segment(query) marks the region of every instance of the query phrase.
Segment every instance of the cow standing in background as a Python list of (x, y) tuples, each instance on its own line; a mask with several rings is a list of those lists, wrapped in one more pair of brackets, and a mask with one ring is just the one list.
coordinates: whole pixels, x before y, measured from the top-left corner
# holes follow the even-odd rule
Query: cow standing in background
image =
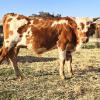
[(60, 63), (59, 72), (62, 79), (65, 79), (64, 70), (65, 59), (69, 63), (68, 70), (71, 75), (73, 74), (71, 65), (72, 59), (71, 52), (77, 48), (77, 46), (84, 42), (87, 42), (88, 39), (84, 33), (78, 28), (76, 23), (72, 18), (68, 17), (63, 17), (51, 19), (32, 19), (28, 17), (22, 15), (11, 13), (10, 14), (6, 14), (3, 19), (3, 25), (4, 37), (4, 41), (3, 45), (1, 49), (0, 62), (1, 63), (5, 57), (7, 57), (9, 58), (11, 63), (14, 68), (16, 75), (18, 78), (22, 78), (23, 75), (21, 73), (18, 67), (17, 62), (17, 57), (16, 53), (17, 49), (23, 46), (24, 46), (28, 49), (32, 49), (33, 51), (34, 52), (38, 54), (42, 53), (51, 49), (57, 44), (58, 51), (59, 55), (59, 61)]

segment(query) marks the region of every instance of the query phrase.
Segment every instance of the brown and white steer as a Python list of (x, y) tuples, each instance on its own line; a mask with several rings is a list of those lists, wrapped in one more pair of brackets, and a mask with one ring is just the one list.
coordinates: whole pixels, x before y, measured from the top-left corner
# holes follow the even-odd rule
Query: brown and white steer
[[(77, 23), (77, 26), (79, 30), (82, 31), (82, 36), (84, 32), (84, 35), (86, 35), (86, 38), (85, 38), (85, 36), (83, 36), (84, 38), (83, 38), (83, 41), (84, 41), (84, 39), (87, 39), (87, 37), (90, 37), (91, 35), (95, 34), (95, 30), (96, 30), (96, 23), (95, 22), (97, 19), (100, 19), (100, 17), (90, 18), (89, 17), (73, 17), (74, 20), (75, 20), (76, 23)], [(82, 43), (79, 46), (80, 47)], [(81, 35), (80, 33), (79, 35)], [(80, 38), (82, 40), (82, 38)], [(78, 36), (81, 37), (81, 36)], [(89, 39), (89, 38), (88, 39)], [(77, 48), (78, 48), (78, 47)]]
[(77, 24), (76, 23), (72, 18), (68, 17), (62, 17), (54, 19), (32, 19), (29, 17), (24, 16), (22, 15), (11, 13), (4, 15), (3, 22), (4, 40), (4, 42), (1, 51), (0, 60), (0, 64), (4, 58), (7, 57), (9, 58), (12, 65), (14, 67), (15, 73), (18, 78), (22, 78), (23, 75), (20, 72), (17, 62), (17, 57), (16, 53), (17, 49), (23, 46), (24, 46), (28, 49), (32, 49), (33, 51), (34, 52), (38, 54), (42, 53), (51, 49), (57, 44), (58, 49), (60, 66), (59, 67), (59, 72), (62, 79), (66, 78), (65, 77), (64, 72), (64, 68), (65, 60), (67, 60), (69, 64), (68, 69), (69, 72), (72, 76), (72, 69), (71, 64), (72, 60), (71, 51), (77, 47), (80, 42), (86, 42), (87, 40), (86, 41), (86, 36), (84, 37), (84, 34), (82, 36), (82, 32), (77, 28)]

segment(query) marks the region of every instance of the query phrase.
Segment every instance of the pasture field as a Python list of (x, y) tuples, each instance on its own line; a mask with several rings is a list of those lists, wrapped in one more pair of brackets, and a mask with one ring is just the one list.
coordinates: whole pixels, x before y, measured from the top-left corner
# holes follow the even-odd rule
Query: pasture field
[(21, 71), (24, 74), (25, 78), (25, 79), (21, 81), (17, 80), (14, 80), (15, 76), (13, 69), (9, 63), (8, 66), (6, 61), (5, 60), (1, 66), (0, 64), (0, 100), (100, 100), (100, 49), (94, 48), (88, 49), (84, 48), (86, 49), (81, 49), (80, 51), (76, 52), (73, 53), (73, 60), (72, 64), (74, 73), (74, 76), (71, 78), (68, 77), (67, 70), (67, 66), (65, 66), (67, 80), (61, 80), (59, 74), (58, 70), (59, 66), (58, 59), (58, 55), (57, 50), (53, 50), (45, 53), (38, 57), (37, 55), (31, 53), (33, 52), (25, 49), (21, 49), (19, 54), (18, 57), (18, 64)]

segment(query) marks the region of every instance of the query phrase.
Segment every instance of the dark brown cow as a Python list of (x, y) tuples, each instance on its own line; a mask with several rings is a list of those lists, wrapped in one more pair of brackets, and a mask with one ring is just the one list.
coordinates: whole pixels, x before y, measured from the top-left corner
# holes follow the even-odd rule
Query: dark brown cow
[(76, 23), (72, 18), (68, 17), (63, 17), (51, 19), (32, 19), (28, 17), (25, 16), (12, 13), (8, 14), (6, 14), (3, 19), (3, 24), (4, 38), (4, 42), (1, 50), (0, 61), (1, 62), (6, 57), (8, 57), (10, 59), (11, 63), (14, 68), (16, 75), (18, 78), (22, 78), (22, 76), (18, 67), (17, 63), (17, 59), (16, 50), (21, 47), (24, 46), (29, 49), (30, 49), (34, 50), (32, 51), (38, 54), (42, 53), (51, 49), (57, 45), (59, 54), (59, 59), (60, 63), (59, 72), (62, 79), (66, 78), (65, 77), (64, 72), (64, 68), (65, 60), (67, 60), (69, 64), (68, 69), (69, 72), (72, 76), (72, 69), (71, 65), (72, 59), (71, 53), (73, 49), (74, 51), (76, 47), (82, 43), (80, 42), (85, 42), (87, 41), (87, 37), (83, 34), (82, 36), (82, 32), (77, 28), (77, 24)]

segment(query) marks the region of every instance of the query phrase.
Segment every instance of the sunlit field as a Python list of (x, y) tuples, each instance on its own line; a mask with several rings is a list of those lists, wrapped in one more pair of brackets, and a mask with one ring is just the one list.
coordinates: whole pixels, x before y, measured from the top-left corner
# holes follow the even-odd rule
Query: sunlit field
[(15, 77), (14, 71), (10, 64), (5, 61), (0, 66), (0, 100), (100, 100), (100, 49), (95, 48), (88, 43), (88, 44), (84, 46), (84, 48), (77, 52), (74, 52), (73, 55), (73, 60), (72, 65), (74, 73), (74, 75), (72, 78), (68, 78), (67, 67), (65, 64), (66, 76), (66, 80), (61, 80), (58, 70), (59, 66), (58, 59), (58, 54), (56, 49), (45, 53), (39, 56), (32, 53), (33, 52), (26, 49), (21, 49), (19, 54), (18, 57), (18, 64), (21, 71), (25, 77), (25, 79), (21, 80), (23, 81), (15, 80), (14, 81)]

